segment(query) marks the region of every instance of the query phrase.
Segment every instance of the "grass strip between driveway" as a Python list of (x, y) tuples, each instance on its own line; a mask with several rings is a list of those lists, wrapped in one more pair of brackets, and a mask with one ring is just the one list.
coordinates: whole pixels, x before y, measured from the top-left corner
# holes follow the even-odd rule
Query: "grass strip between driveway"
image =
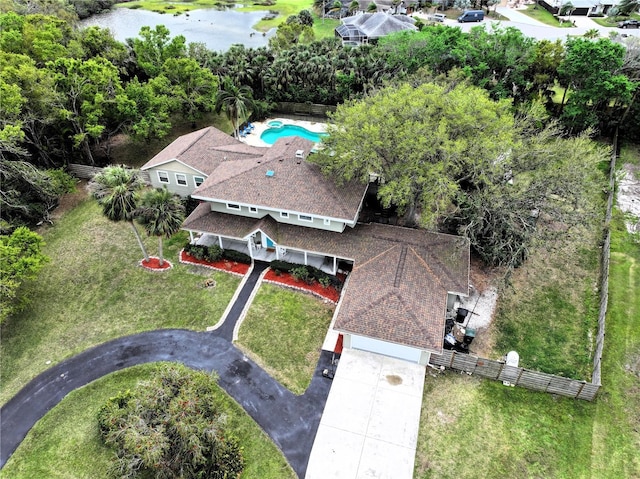
[[(130, 368), (107, 376), (71, 393), (57, 406), (48, 413), (33, 428), (0, 473), (1, 478), (23, 479), (42, 478), (86, 479), (106, 478), (113, 451), (104, 445), (99, 434), (97, 419), (98, 410), (109, 398), (124, 390), (133, 389), (139, 381), (148, 379), (157, 365), (148, 364)], [(242, 446), (246, 464), (242, 479), (292, 479), (296, 477), (282, 454), (261, 429), (236, 402), (219, 387), (216, 399), (226, 419), (228, 431), (236, 436)]]
[(296, 394), (302, 394), (310, 384), (319, 357), (323, 342), (335, 308), (333, 304), (319, 299), (309, 294), (293, 291), (277, 285), (262, 283), (239, 330), (238, 346), (248, 355), (282, 384)]

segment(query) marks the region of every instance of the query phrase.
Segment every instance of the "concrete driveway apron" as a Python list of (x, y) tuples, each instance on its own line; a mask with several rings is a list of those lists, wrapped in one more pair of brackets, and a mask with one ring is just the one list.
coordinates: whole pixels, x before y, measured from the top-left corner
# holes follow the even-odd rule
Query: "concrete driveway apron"
[(413, 473), (425, 375), (425, 367), (402, 360), (351, 349), (343, 349), (311, 452), (306, 475), (306, 479), (346, 479), (367, 478), (412, 479)]

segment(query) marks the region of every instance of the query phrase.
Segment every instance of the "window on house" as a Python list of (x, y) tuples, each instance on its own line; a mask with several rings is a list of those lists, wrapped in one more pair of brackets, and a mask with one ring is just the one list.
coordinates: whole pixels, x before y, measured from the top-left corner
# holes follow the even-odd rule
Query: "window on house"
[(157, 174), (158, 174), (158, 178), (160, 183), (169, 183), (169, 176), (167, 172), (163, 171), (158, 171)]
[(258, 208), (256, 207), (249, 207), (249, 211), (252, 213), (256, 213), (258, 212)]
[(331, 220), (327, 218), (325, 218), (324, 221), (324, 225), (328, 226), (331, 225)]
[(287, 212), (281, 211), (280, 213), (280, 217), (283, 218), (287, 218), (289, 217), (289, 213)]
[(313, 220), (312, 216), (306, 215), (300, 215), (299, 213), (298, 217), (300, 221), (312, 222)]
[(240, 205), (236, 204), (232, 204), (228, 203), (226, 205), (227, 209), (235, 210), (239, 210), (241, 209)]
[(187, 178), (185, 174), (180, 174), (176, 173), (176, 180), (177, 184), (183, 186), (187, 186)]
[(196, 187), (199, 187), (204, 181), (204, 177), (196, 176), (194, 176), (194, 182)]

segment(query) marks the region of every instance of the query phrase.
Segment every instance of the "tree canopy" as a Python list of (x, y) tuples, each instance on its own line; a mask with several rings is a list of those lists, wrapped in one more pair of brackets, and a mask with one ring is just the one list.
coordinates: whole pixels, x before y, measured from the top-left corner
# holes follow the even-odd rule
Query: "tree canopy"
[(450, 87), (434, 83), (425, 83), (415, 88), (407, 84), (386, 88), (360, 101), (353, 101), (338, 107), (327, 130), (329, 134), (323, 141), (325, 148), (315, 159), (329, 176), (348, 181), (354, 178), (367, 183), (371, 173), (382, 175), (383, 180), (377, 193), (384, 206), (394, 206), (407, 215), (409, 224), (414, 222), (416, 211), (420, 210), (419, 223), (425, 226), (434, 226), (461, 188), (477, 188), (489, 180), (485, 177), (495, 170), (491, 166), (515, 144), (514, 121), (508, 101), (492, 101), (483, 89), (462, 84)]
[(402, 85), (385, 88), (361, 101), (347, 103), (338, 107), (323, 143), (324, 149), (314, 157), (325, 173), (338, 181), (357, 179), (366, 184), (372, 176), (380, 178), (377, 194), (384, 207), (394, 206), (405, 215), (406, 224), (418, 223), (431, 228), (439, 227), (468, 237), (475, 251), (489, 264), (516, 267), (523, 261), (540, 228), (540, 222), (559, 222), (563, 230), (591, 218), (595, 210), (590, 198), (596, 197), (598, 172), (596, 164), (607, 159), (607, 152), (589, 139), (588, 135), (565, 139), (555, 122), (546, 119), (539, 105), (514, 116), (509, 102), (505, 100), (492, 101), (485, 90), (463, 83), (452, 85), (445, 83), (424, 83), (417, 87)]
[[(278, 102), (320, 103), (334, 105), (363, 97), (390, 84), (409, 82), (416, 86), (447, 74), (452, 86), (463, 79), (488, 92), (490, 98), (508, 100), (517, 108), (542, 99), (550, 115), (557, 116), (573, 135), (592, 127), (608, 135), (619, 123), (622, 136), (637, 138), (639, 118), (637, 65), (630, 52), (636, 51), (629, 39), (572, 39), (565, 43), (533, 40), (514, 28), (477, 26), (468, 31), (443, 25), (424, 26), (420, 32), (407, 32), (386, 36), (376, 45), (362, 45), (357, 48), (345, 47), (336, 37), (313, 41), (312, 16), (304, 10), (282, 24), (270, 47), (250, 48), (235, 44), (225, 53), (211, 52), (202, 44), (188, 44), (183, 36), (173, 36), (165, 26), (142, 27), (139, 37), (122, 43), (115, 40), (109, 30), (96, 27), (76, 28), (74, 12), (63, 2), (10, 0), (4, 4), (16, 7), (0, 15), (0, 95), (3, 103), (0, 118), (0, 148), (5, 161), (24, 161), (44, 170), (72, 163), (92, 163), (97, 149), (106, 152), (107, 158), (95, 155), (95, 162), (110, 163), (110, 140), (123, 132), (135, 141), (150, 141), (167, 136), (173, 122), (183, 119), (194, 125), (207, 112), (224, 109), (235, 120), (234, 131), (250, 111), (255, 118), (267, 116)], [(109, 0), (75, 0), (76, 9), (108, 6)], [(564, 87), (566, 95), (562, 102), (557, 102), (557, 86)], [(30, 171), (18, 166), (10, 169), (22, 175)], [(9, 220), (4, 208), (0, 213), (5, 221)], [(19, 202), (19, 208), (34, 206)]]
[(163, 253), (163, 236), (170, 237), (178, 231), (182, 225), (185, 215), (185, 208), (178, 196), (170, 192), (165, 188), (146, 190), (141, 196), (140, 205), (135, 212), (136, 217), (143, 225), (148, 235), (158, 236), (159, 240), (159, 261), (161, 267), (164, 264)]
[(184, 365), (161, 365), (152, 378), (139, 386), (133, 391), (125, 391), (108, 400), (99, 412), (98, 421), (100, 432), (106, 444), (115, 449), (112, 471), (114, 478), (202, 478), (221, 479), (238, 477), (244, 467), (242, 449), (236, 438), (226, 429), (224, 421), (214, 400), (216, 379), (214, 375), (188, 369)]
[(10, 235), (4, 235), (0, 236), (0, 276), (0, 324), (6, 320), (12, 313), (19, 309), (24, 302), (24, 298), (18, 296), (19, 289), (23, 282), (35, 278), (38, 272), (49, 259), (42, 253), (43, 241), (41, 236), (25, 227), (19, 227)]
[(134, 220), (139, 203), (141, 190), (144, 186), (144, 182), (140, 177), (138, 171), (120, 166), (108, 166), (94, 176), (88, 186), (89, 189), (102, 208), (103, 213), (110, 221), (127, 221), (132, 229), (146, 261), (150, 260), (143, 242), (135, 225)]

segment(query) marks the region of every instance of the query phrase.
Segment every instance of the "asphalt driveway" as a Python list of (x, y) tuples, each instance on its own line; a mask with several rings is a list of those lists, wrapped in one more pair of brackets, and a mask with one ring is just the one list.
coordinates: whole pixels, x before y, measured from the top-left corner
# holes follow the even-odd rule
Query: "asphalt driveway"
[(228, 341), (211, 332), (197, 332), (185, 330), (159, 330), (116, 339), (85, 351), (49, 369), (34, 379), (0, 409), (2, 432), (0, 436), (0, 468), (4, 465), (34, 424), (70, 392), (110, 373), (139, 364), (162, 361), (180, 362), (194, 369), (210, 371), (215, 370), (219, 375), (219, 385), (229, 393), (262, 428), (282, 451), (290, 464), (299, 477), (304, 477), (310, 452), (331, 384), (320, 372), (330, 365), (331, 356), (329, 352), (322, 353), (310, 386), (302, 396), (296, 396), (272, 378)]

